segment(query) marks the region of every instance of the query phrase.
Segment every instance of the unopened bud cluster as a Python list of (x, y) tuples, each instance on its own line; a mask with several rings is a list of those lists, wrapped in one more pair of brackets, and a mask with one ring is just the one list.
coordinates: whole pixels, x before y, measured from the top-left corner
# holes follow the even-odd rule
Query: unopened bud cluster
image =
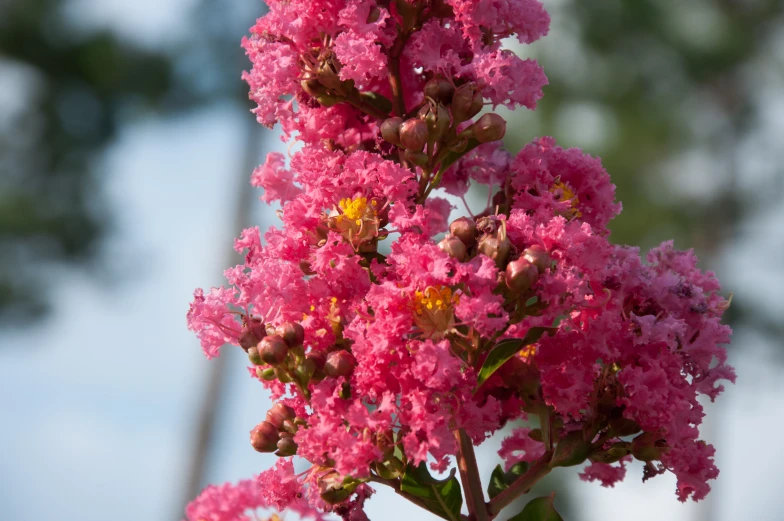
[(474, 123), (460, 129), (460, 125), (476, 116), (484, 106), (480, 87), (474, 82), (468, 82), (455, 87), (451, 81), (436, 75), (426, 83), (423, 90), (424, 100), (415, 116), (407, 119), (397, 116), (386, 119), (380, 126), (381, 137), (386, 141), (404, 150), (404, 157), (416, 166), (433, 169), (446, 159), (449, 153), (460, 153), (479, 144), (500, 140), (505, 136), (506, 122), (502, 117), (494, 113), (484, 114)]
[(504, 275), (503, 280), (507, 288), (517, 294), (522, 294), (529, 290), (537, 281), (540, 275), (546, 272), (551, 266), (552, 262), (547, 252), (542, 246), (534, 244), (519, 253), (507, 237), (505, 220), (494, 216), (485, 216), (476, 221), (468, 217), (458, 218), (450, 224), (449, 232), (439, 243), (439, 247), (451, 257), (461, 262), (469, 261), (478, 254), (482, 254), (492, 259)]

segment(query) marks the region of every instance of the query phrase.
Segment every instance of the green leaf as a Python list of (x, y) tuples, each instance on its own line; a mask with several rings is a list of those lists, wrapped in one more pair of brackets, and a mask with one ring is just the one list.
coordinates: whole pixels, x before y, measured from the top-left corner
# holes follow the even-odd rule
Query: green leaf
[(560, 440), (557, 445), (550, 463), (551, 468), (560, 467), (565, 467), (577, 465), (585, 461), (589, 454), (591, 449), (591, 444), (584, 440), (582, 431), (573, 431)]
[(531, 327), (523, 339), (508, 339), (500, 341), (487, 356), (477, 378), (477, 390), (491, 375), (516, 354), (525, 347), (538, 341), (541, 336), (546, 332), (550, 333), (554, 332), (557, 328), (541, 327)]
[(429, 511), (445, 519), (452, 521), (459, 521), (463, 500), (459, 482), (456, 478), (454, 468), (448, 479), (438, 480), (432, 477), (427, 469), (426, 463), (422, 462), (416, 467), (408, 465), (401, 481), (401, 490), (421, 499)]
[(507, 488), (520, 476), (526, 473), (529, 468), (529, 464), (526, 462), (520, 462), (511, 467), (508, 472), (505, 472), (500, 464), (496, 466), (491, 475), (490, 482), (488, 486), (488, 494), (491, 499)]
[(490, 482), (488, 486), (488, 494), (491, 500), (495, 497), (501, 492), (508, 487), (508, 484), (506, 483), (505, 474), (501, 465), (499, 463), (494, 469), (491, 475)]
[(508, 521), (564, 521), (560, 514), (556, 511), (553, 503), (554, 499), (554, 493), (549, 496), (541, 497), (533, 499), (526, 505), (521, 513), (509, 519)]

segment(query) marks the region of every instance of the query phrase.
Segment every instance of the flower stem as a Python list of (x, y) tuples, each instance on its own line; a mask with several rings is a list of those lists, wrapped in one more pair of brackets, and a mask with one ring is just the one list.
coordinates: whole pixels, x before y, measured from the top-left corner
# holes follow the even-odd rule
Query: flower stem
[(473, 442), (463, 428), (454, 431), (458, 446), (457, 461), (461, 476), (461, 481), (463, 486), (465, 499), (469, 513), (469, 517), (473, 520), (478, 521), (489, 521), (488, 509), (484, 499), (484, 495), (473, 446)]
[(398, 116), (405, 117), (406, 113), (401, 74), (400, 73), (400, 58), (404, 46), (408, 38), (408, 33), (399, 30), (397, 39), (390, 53), (388, 61), (389, 75), (388, 77), (393, 96), (393, 107)]
[(531, 466), (527, 472), (518, 478), (507, 488), (500, 493), (488, 503), (488, 511), (493, 518), (499, 514), (501, 510), (513, 502), (517, 498), (530, 490), (532, 486), (551, 471), (549, 464), (552, 455), (552, 451), (547, 451), (544, 455)]

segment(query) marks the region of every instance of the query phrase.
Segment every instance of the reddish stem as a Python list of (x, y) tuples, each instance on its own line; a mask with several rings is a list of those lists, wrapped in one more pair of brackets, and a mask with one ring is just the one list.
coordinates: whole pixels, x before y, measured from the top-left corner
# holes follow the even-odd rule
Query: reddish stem
[(507, 488), (501, 492), (488, 503), (488, 508), (491, 518), (495, 518), (502, 510), (520, 496), (528, 492), (533, 486), (537, 482), (551, 471), (549, 465), (553, 452), (548, 450), (544, 455), (531, 466), (527, 472), (518, 478)]
[(472, 441), (463, 428), (454, 431), (458, 447), (457, 461), (461, 476), (465, 499), (470, 519), (477, 521), (489, 521), (488, 509), (484, 499), (484, 495), (475, 455)]

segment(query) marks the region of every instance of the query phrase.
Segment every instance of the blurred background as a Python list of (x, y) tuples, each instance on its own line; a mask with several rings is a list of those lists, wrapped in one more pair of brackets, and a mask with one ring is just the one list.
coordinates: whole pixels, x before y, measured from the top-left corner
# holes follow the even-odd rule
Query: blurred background
[[(3, 396), (0, 465), (0, 510), (8, 520), (32, 519), (160, 521), (181, 519), (184, 504), (205, 484), (248, 478), (271, 464), (275, 456), (258, 454), (249, 447), (248, 433), (269, 407), (268, 396), (245, 373), (246, 358), (230, 349), (217, 361), (207, 363), (183, 319), (194, 287), (221, 284), (221, 271), (238, 261), (231, 253), (232, 240), (244, 226), (273, 224), (275, 210), (262, 205), (246, 180), (268, 151), (286, 150), (277, 133), (256, 126), (239, 72), (248, 67), (238, 41), (265, 8), (260, 0), (0, 0), (0, 391)], [(615, 183), (625, 211), (614, 222), (612, 240), (647, 248), (671, 237), (679, 248), (695, 247), (705, 269), (715, 270), (734, 299), (729, 318), (736, 332), (729, 354), (738, 371), (738, 383), (709, 408), (703, 437), (717, 446), (721, 474), (707, 500), (697, 505), (677, 503), (674, 479), (665, 475), (641, 485), (641, 467), (632, 466), (624, 483), (611, 490), (579, 482), (574, 471), (555, 472), (552, 483), (568, 519), (576, 521), (654, 520), (715, 521), (742, 519), (781, 521), (784, 517), (778, 470), (784, 461), (777, 434), (784, 430), (784, 297), (784, 4), (779, 0), (608, 0), (601, 2), (543, 0), (554, 19), (550, 36), (517, 52), (538, 58), (551, 81), (538, 111), (508, 113), (507, 148), (514, 153), (537, 135), (554, 135), (563, 146), (579, 146), (602, 158)], [(428, 518), (402, 500), (382, 490), (368, 505), (372, 521)], [(497, 441), (481, 448), (480, 463), (489, 474)]]

